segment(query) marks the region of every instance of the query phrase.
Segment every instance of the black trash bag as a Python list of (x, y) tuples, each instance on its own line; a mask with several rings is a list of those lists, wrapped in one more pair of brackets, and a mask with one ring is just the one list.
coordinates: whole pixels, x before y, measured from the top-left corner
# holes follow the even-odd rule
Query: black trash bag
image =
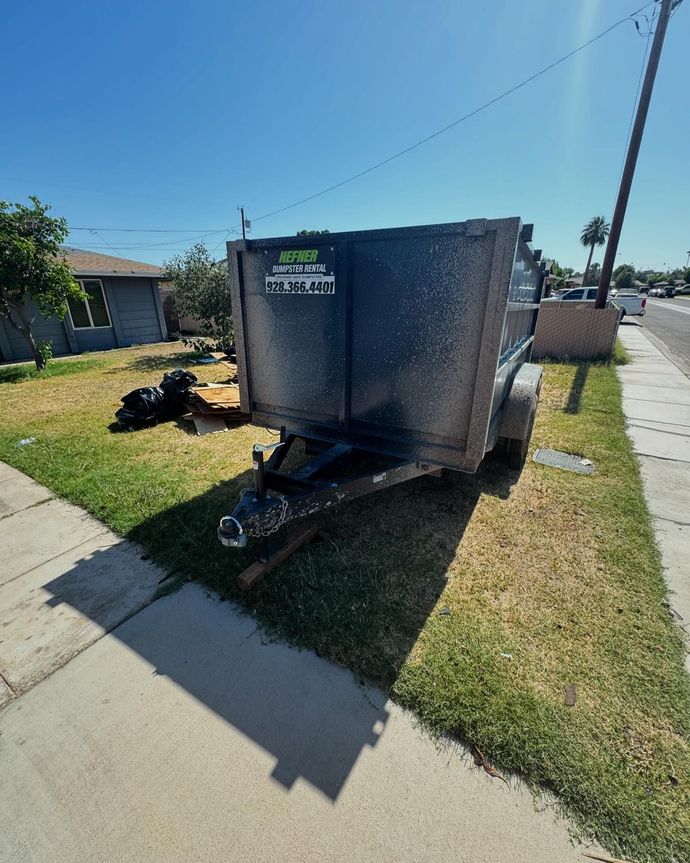
[(183, 369), (177, 369), (170, 373), (165, 373), (159, 386), (139, 388), (122, 397), (123, 407), (116, 411), (116, 428), (123, 431), (130, 431), (154, 425), (161, 421), (175, 417), (183, 412), (185, 399), (189, 388), (197, 382), (197, 376)]

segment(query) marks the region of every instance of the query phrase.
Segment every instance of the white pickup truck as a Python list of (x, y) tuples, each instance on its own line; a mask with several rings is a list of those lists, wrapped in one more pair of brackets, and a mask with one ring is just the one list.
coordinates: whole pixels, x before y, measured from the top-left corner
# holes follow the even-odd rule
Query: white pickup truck
[[(633, 290), (623, 290), (610, 300), (622, 309), (622, 316), (644, 316), (646, 309), (647, 297), (639, 294)], [(583, 304), (593, 304), (596, 298), (597, 287), (587, 287), (585, 288), (575, 288), (542, 300), (543, 303), (564, 302), (577, 302)]]

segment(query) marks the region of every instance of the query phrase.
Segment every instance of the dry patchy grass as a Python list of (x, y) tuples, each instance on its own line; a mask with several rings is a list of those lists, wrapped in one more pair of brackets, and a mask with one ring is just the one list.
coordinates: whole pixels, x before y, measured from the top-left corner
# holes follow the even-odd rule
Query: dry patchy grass
[[(553, 790), (581, 830), (595, 834), (610, 848), (640, 861), (690, 860), (690, 755), (687, 742), (690, 703), (681, 638), (668, 613), (665, 588), (636, 464), (625, 431), (615, 370), (604, 365), (547, 364), (534, 444), (588, 455), (598, 472), (587, 478), (529, 463), (519, 478), (488, 458), (478, 475), (423, 478), (359, 500), (321, 519), (324, 540), (301, 551), (246, 596), (236, 596), (233, 579), (253, 553), (224, 550), (214, 536), (219, 517), (232, 509), (241, 488), (250, 483), (250, 445), (271, 435), (251, 426), (198, 439), (176, 422), (130, 434), (112, 434), (107, 430), (122, 394), (135, 387), (157, 382), (163, 371), (182, 363), (175, 346), (155, 346), (98, 355), (99, 366), (62, 377), (0, 385), (0, 457), (93, 512), (118, 531), (141, 542), (160, 563), (198, 579), (252, 608), (272, 631), (347, 666), (388, 689), (435, 733), (450, 733), (476, 745), (503, 770), (519, 772), (531, 785)], [(221, 380), (224, 373), (215, 366), (193, 366), (200, 379)], [(564, 686), (577, 684), (576, 707), (564, 705)], [(17, 449), (17, 439), (35, 435), (35, 445)]]

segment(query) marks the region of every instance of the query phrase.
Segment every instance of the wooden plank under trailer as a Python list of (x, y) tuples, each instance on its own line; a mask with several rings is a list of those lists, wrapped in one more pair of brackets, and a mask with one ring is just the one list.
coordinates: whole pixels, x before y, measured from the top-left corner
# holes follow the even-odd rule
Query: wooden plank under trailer
[(269, 572), (276, 566), (283, 562), (301, 547), (315, 539), (318, 535), (318, 528), (306, 525), (300, 527), (288, 534), (282, 544), (253, 563), (237, 576), (237, 585), (240, 590), (247, 591), (253, 587)]
[[(307, 451), (316, 453), (312, 458), (288, 474), (279, 469), (298, 437), (287, 433), (283, 427), (280, 441), (271, 445), (255, 445), (253, 449), (253, 464), (254, 488), (245, 490), (231, 515), (222, 517), (218, 530), (218, 537), (222, 544), (234, 548), (244, 547), (250, 538), (258, 538), (261, 542), (260, 558), (238, 576), (237, 582), (239, 589), (248, 590), (270, 571), (306, 543), (314, 539), (318, 532), (314, 526), (304, 526), (288, 535), (283, 543), (273, 551), (269, 551), (267, 539), (287, 524), (322, 512), (353, 499), (423, 475), (440, 476), (442, 470), (434, 465), (383, 456), (341, 443), (335, 444), (318, 439), (303, 438)], [(268, 452), (270, 456), (265, 463), (264, 454)]]

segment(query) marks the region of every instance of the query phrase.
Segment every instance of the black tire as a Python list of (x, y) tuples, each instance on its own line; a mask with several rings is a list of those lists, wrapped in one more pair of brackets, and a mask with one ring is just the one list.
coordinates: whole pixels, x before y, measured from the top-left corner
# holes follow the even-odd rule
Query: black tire
[[(527, 459), (532, 434), (536, 416), (536, 405), (531, 414), (529, 423), (525, 439), (505, 439), (504, 458), (511, 470), (521, 471)], [(537, 405), (541, 386), (541, 382), (537, 393)]]
[(529, 445), (529, 440), (525, 441), (514, 439), (508, 439), (506, 446), (506, 462), (511, 470), (520, 471), (522, 470), (526, 461)]

